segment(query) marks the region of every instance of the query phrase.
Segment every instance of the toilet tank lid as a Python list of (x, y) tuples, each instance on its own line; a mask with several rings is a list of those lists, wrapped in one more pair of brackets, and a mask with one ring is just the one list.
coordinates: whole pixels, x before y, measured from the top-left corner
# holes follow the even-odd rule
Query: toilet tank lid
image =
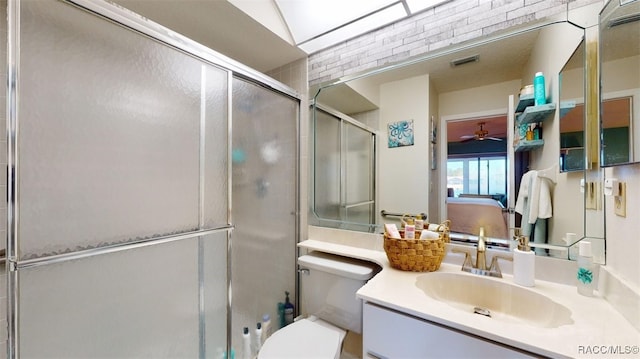
[(378, 267), (376, 264), (352, 258), (335, 255), (327, 253), (314, 251), (306, 255), (300, 256), (298, 259), (298, 264), (305, 268), (314, 269), (357, 280), (368, 280), (374, 275)]

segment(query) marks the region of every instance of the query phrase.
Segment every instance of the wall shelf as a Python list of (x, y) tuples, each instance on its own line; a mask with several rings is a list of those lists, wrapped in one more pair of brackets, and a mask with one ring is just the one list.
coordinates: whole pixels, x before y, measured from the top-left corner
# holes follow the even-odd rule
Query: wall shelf
[(514, 146), (514, 151), (516, 152), (520, 152), (529, 151), (536, 148), (542, 147), (544, 144), (544, 140), (540, 139), (541, 140), (532, 140), (528, 141), (526, 140), (520, 141), (516, 144)]
[(529, 94), (527, 95), (523, 95), (519, 97), (519, 101), (516, 107), (515, 113), (519, 113), (523, 112), (526, 108), (534, 105), (534, 96), (533, 94)]
[(526, 107), (524, 111), (517, 118), (517, 126), (526, 124), (542, 122), (549, 118), (551, 114), (555, 112), (556, 107), (554, 103), (544, 104), (545, 105), (532, 106)]

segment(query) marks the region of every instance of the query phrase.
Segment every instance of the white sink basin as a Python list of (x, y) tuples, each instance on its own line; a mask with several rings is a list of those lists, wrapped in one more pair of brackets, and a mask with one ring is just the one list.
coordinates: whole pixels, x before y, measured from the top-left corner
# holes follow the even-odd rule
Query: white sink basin
[(445, 303), (453, 307), (467, 312), (471, 315), (483, 315), (490, 314), (491, 319), (506, 322), (526, 324), (534, 327), (551, 328), (572, 324), (571, 311), (566, 307), (535, 291), (506, 282), (505, 279), (497, 279), (461, 273), (434, 272), (418, 276), (416, 280), (416, 286), (425, 292), (425, 294), (434, 299)]

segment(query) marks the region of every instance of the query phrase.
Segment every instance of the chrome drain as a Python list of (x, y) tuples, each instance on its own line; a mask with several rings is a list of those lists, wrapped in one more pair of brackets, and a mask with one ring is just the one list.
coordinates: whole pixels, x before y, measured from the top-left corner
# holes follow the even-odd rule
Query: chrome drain
[(474, 307), (474, 314), (477, 314), (482, 315), (487, 317), (491, 317), (491, 313), (488, 309), (480, 307)]

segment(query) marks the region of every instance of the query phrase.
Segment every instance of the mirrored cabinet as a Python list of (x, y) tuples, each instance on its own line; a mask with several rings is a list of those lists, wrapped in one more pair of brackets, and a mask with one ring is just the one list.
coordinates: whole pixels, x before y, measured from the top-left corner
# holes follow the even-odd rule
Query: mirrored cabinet
[(623, 1), (618, 0), (609, 2), (601, 12), (599, 28), (600, 34), (600, 40), (601, 104), (600, 108), (601, 120), (600, 125), (601, 145), (601, 166), (606, 167), (640, 162), (640, 5), (640, 1)]

